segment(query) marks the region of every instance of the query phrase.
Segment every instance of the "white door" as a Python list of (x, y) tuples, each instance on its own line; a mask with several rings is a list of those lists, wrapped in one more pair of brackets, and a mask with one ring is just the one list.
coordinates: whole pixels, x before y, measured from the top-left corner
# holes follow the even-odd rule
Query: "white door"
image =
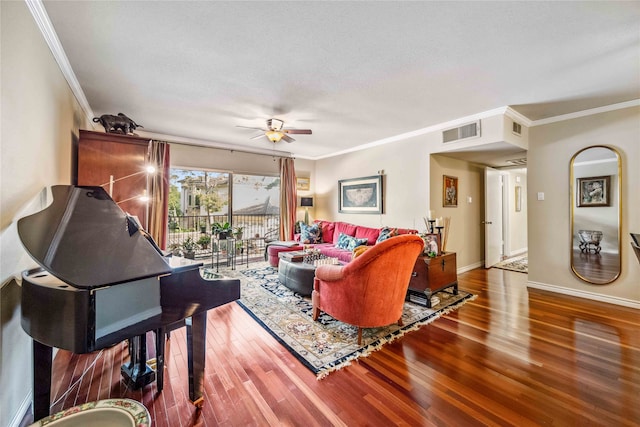
[(485, 236), (485, 268), (489, 268), (496, 264), (501, 260), (503, 239), (502, 218), (502, 179), (500, 171), (489, 167), (485, 167), (485, 216), (484, 220)]

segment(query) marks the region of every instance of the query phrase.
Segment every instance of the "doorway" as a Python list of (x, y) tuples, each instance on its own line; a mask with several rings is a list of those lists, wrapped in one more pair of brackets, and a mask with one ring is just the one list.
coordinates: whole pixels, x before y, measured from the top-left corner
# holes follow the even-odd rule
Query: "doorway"
[(524, 254), (528, 249), (527, 222), (527, 203), (526, 168), (497, 169), (485, 167), (485, 217), (484, 221), (485, 239), (485, 268), (490, 268), (504, 259)]

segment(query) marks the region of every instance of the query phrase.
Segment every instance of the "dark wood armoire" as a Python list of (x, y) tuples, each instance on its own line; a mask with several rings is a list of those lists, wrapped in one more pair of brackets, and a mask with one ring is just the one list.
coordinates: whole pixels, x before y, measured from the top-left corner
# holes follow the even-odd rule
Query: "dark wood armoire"
[(80, 134), (75, 156), (76, 162), (74, 184), (79, 185), (102, 186), (108, 193), (109, 189), (110, 176), (113, 176), (112, 198), (125, 212), (138, 217), (144, 227), (147, 228), (147, 205), (139, 199), (147, 189), (147, 182), (148, 176), (145, 169), (150, 139), (127, 135), (80, 130)]

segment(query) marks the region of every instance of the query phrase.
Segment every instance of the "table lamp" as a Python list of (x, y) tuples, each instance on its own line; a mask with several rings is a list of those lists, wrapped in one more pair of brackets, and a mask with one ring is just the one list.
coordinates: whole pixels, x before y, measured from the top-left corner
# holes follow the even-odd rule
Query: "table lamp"
[(300, 207), (305, 207), (305, 224), (309, 225), (309, 218), (308, 211), (309, 207), (313, 207), (313, 197), (301, 197)]

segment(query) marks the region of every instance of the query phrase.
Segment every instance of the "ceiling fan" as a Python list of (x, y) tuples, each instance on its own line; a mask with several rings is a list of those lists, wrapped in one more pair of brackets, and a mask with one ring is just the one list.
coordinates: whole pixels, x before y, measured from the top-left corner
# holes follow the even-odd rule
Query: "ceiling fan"
[(289, 143), (296, 141), (287, 134), (312, 134), (311, 129), (296, 129), (284, 128), (284, 122), (281, 120), (273, 118), (266, 120), (267, 129), (262, 128), (242, 126), (236, 126), (238, 127), (261, 130), (261, 133), (250, 138), (251, 139), (256, 139), (264, 136), (268, 138), (271, 142), (276, 143), (282, 140), (284, 140)]

